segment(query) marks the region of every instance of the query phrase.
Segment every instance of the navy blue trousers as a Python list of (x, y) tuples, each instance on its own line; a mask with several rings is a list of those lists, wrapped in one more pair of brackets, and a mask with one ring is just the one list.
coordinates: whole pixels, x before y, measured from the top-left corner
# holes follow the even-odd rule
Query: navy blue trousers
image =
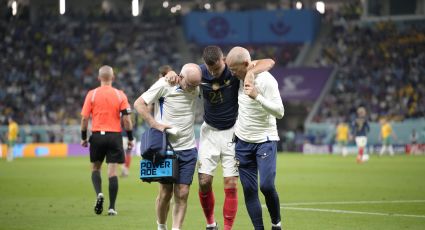
[(236, 158), (239, 164), (239, 174), (244, 194), (246, 207), (252, 222), (254, 226), (255, 230), (263, 230), (264, 228), (262, 216), (262, 209), (258, 194), (258, 175), (259, 173), (260, 185), (260, 189), (265, 198), (266, 204), (272, 223), (276, 224), (281, 221), (279, 197), (275, 188), (276, 166), (276, 155), (277, 141), (269, 141), (261, 143), (250, 143), (237, 139), (235, 148)]

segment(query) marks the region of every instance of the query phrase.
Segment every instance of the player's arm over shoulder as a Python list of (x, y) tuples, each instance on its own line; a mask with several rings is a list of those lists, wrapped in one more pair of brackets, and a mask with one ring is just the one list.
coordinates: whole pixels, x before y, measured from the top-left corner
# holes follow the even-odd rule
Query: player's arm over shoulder
[(252, 67), (249, 71), (253, 72), (255, 74), (262, 73), (260, 72), (268, 71), (272, 68), (274, 67), (275, 63), (273, 59), (261, 59), (257, 60), (253, 60), (252, 63)]
[(140, 96), (140, 97), (144, 99), (144, 101), (146, 104), (150, 104), (154, 103), (161, 97), (165, 96), (167, 93), (169, 88), (172, 87), (165, 79), (166, 78), (160, 78), (146, 91)]

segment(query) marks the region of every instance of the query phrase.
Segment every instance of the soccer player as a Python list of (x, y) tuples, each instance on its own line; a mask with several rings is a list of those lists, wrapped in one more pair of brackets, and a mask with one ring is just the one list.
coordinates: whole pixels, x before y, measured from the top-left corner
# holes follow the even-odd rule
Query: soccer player
[(238, 103), (239, 103), (238, 117), (235, 126), (236, 143), (235, 148), (240, 178), (244, 193), (246, 206), (253, 225), (256, 230), (263, 230), (262, 208), (258, 196), (258, 175), (260, 179), (260, 189), (265, 198), (268, 211), (270, 215), (272, 223), (272, 229), (276, 230), (281, 229), (281, 218), (279, 197), (275, 187), (277, 142), (279, 139), (276, 122), (276, 118), (281, 119), (284, 114), (284, 109), (279, 90), (277, 81), (270, 73), (266, 71), (256, 75), (255, 81), (253, 76), (247, 77), (248, 70), (252, 68), (252, 64), (250, 54), (245, 48), (239, 47), (233, 47), (226, 58), (226, 62), (232, 74), (241, 80), (243, 85), (239, 89)]
[(347, 124), (343, 121), (341, 120), (337, 126), (336, 131), (336, 141), (340, 149), (343, 156), (346, 156), (347, 154), (347, 147), (346, 147), (349, 137), (349, 128)]
[[(232, 75), (226, 63), (222, 50), (217, 46), (209, 46), (204, 49), (203, 54), (204, 64), (200, 65), (202, 72), (202, 82), (201, 87), (203, 99), (204, 113), (204, 122), (201, 127), (200, 134), (200, 142), (198, 171), (199, 183), (199, 199), (205, 215), (207, 223), (206, 230), (214, 230), (219, 228), (214, 216), (215, 198), (212, 186), (215, 171), (220, 161), (223, 167), (224, 187), (225, 196), (223, 209), (224, 225), (224, 230), (231, 230), (236, 216), (238, 203), (237, 190), (238, 171), (235, 158), (233, 138), (234, 130), (234, 125), (236, 121), (238, 110), (238, 103), (237, 99), (240, 81)], [(274, 65), (274, 61), (270, 59), (263, 59), (256, 61), (252, 61), (252, 68), (247, 72), (259, 73), (271, 69)], [(166, 77), (174, 77), (175, 73), (172, 73)]]
[[(123, 139), (121, 133), (121, 118), (128, 137), (128, 149), (134, 147), (132, 129), (132, 122), (130, 117), (131, 109), (126, 94), (122, 91), (111, 86), (115, 78), (113, 70), (110, 66), (105, 65), (100, 68), (98, 78), (101, 86), (91, 90), (87, 93), (81, 113), (82, 117), (81, 122), (81, 145), (86, 148), (90, 141), (90, 160), (92, 164), (92, 181), (97, 197), (96, 203), (94, 209), (95, 213), (99, 215), (102, 213), (104, 197), (102, 192), (101, 179), (100, 173), (102, 164), (105, 158), (108, 166), (109, 188), (109, 198), (110, 202), (109, 206), (108, 215), (114, 216), (118, 214), (115, 208), (115, 204), (118, 191), (118, 180), (116, 171), (119, 163), (124, 163), (124, 158)], [(92, 134), (89, 140), (87, 138), (87, 130), (90, 116), (92, 120)]]
[(121, 177), (128, 177), (130, 169), (131, 160), (132, 158), (131, 153), (132, 155), (132, 149), (129, 149), (128, 146), (128, 137), (123, 137), (123, 146), (125, 150), (125, 157), (124, 164), (122, 164), (121, 169)]
[(14, 146), (15, 146), (19, 131), (19, 126), (14, 119), (10, 116), (8, 119), (8, 142), (7, 161), (9, 162), (13, 161), (14, 156), (13, 155), (13, 150)]
[(358, 155), (356, 159), (357, 163), (361, 163), (368, 160), (368, 155), (364, 153), (365, 149), (367, 145), (367, 134), (369, 133), (370, 129), (366, 115), (366, 111), (364, 107), (359, 107), (357, 110), (357, 116), (353, 121), (351, 125), (351, 135), (356, 138), (355, 139), (356, 144), (358, 148)]
[(410, 136), (410, 154), (414, 155), (419, 154), (420, 154), (420, 151), (418, 143), (418, 139), (416, 129), (413, 129)]
[(382, 118), (380, 121), (381, 126), (381, 130), (379, 138), (382, 142), (382, 146), (380, 151), (379, 156), (382, 156), (386, 151), (388, 149), (390, 155), (393, 156), (394, 154), (394, 152), (392, 144), (392, 138), (394, 138), (395, 140), (396, 137), (389, 122), (386, 118)]
[[(191, 63), (184, 65), (179, 75), (181, 79), (179, 85), (173, 86), (169, 85), (165, 80), (165, 78), (161, 78), (145, 92), (135, 101), (134, 106), (137, 111), (151, 127), (163, 131), (168, 128), (177, 128), (178, 134), (169, 136), (169, 140), (175, 151), (178, 156), (179, 164), (179, 179), (173, 184), (160, 183), (159, 193), (156, 202), (156, 209), (158, 230), (167, 230), (166, 223), (171, 198), (174, 197), (173, 220), (172, 229), (177, 230), (181, 229), (185, 217), (190, 186), (192, 182), (197, 160), (197, 150), (195, 146), (195, 136), (194, 131), (195, 109), (196, 101), (199, 96), (199, 85), (201, 82), (201, 71), (198, 65)], [(148, 105), (154, 103), (156, 107), (154, 116), (151, 115)]]

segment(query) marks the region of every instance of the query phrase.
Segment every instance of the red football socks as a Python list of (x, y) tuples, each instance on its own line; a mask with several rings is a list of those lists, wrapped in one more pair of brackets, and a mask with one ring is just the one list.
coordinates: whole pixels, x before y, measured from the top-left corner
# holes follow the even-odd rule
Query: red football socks
[(214, 193), (211, 191), (209, 191), (206, 193), (199, 192), (199, 196), (200, 202), (204, 212), (207, 222), (207, 224), (212, 224), (215, 222), (214, 217), (214, 208), (215, 202)]
[(231, 188), (227, 189), (224, 189), (225, 193), (225, 199), (223, 208), (224, 226), (224, 230), (231, 230), (236, 216), (238, 204), (237, 189), (238, 188)]
[(126, 154), (125, 157), (125, 163), (124, 163), (126, 168), (129, 169), (131, 161), (131, 154)]
[(363, 161), (363, 156), (364, 148), (360, 147), (358, 151), (359, 151), (358, 154), (357, 159), (357, 163), (362, 163)]

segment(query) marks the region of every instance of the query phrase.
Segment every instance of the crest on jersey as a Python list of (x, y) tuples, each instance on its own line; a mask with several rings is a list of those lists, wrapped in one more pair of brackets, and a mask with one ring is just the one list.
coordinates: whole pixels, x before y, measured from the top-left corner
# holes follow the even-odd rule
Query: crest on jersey
[(220, 84), (216, 82), (212, 84), (212, 89), (214, 90), (218, 90), (220, 88)]

